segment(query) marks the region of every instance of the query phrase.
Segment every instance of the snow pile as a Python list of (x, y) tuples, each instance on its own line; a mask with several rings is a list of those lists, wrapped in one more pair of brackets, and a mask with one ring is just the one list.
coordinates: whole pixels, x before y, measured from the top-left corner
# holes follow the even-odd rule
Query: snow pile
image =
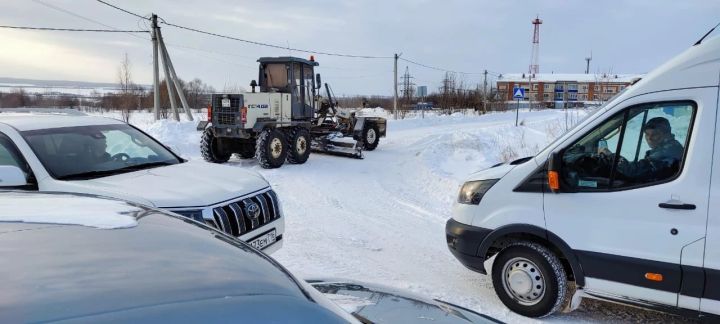
[(130, 228), (137, 225), (137, 221), (133, 214), (142, 210), (120, 201), (59, 194), (30, 194), (12, 193), (3, 193), (4, 199), (0, 199), (0, 222), (17, 222), (34, 223), (79, 225), (104, 229)]
[[(272, 256), (298, 276), (344, 278), (405, 289), (430, 298), (438, 298), (513, 323), (528, 323), (530, 319), (514, 314), (504, 306), (496, 296), (490, 278), (468, 270), (451, 255), (446, 246), (445, 225), (461, 184), (467, 175), (501, 162), (535, 154), (588, 113), (584, 110), (545, 110), (528, 112), (522, 109), (519, 120), (520, 126), (515, 126), (515, 112), (474, 115), (439, 115), (427, 113), (424, 118), (417, 114), (402, 120), (388, 120), (388, 133), (375, 151), (365, 152), (364, 160), (314, 154), (302, 165), (287, 164), (278, 169), (269, 170), (261, 169), (255, 161), (232, 158), (228, 164), (257, 171), (269, 181), (278, 194), (284, 207), (286, 226), (284, 247)], [(152, 114), (134, 113), (130, 122), (177, 150), (184, 158), (201, 159), (199, 146), (201, 133), (195, 130), (195, 122), (152, 121)], [(566, 321), (663, 322), (669, 318), (629, 308), (584, 301), (579, 311), (550, 318)], [(347, 300), (347, 308), (354, 307), (354, 301)]]
[(375, 107), (377, 108), (356, 108), (353, 110), (357, 110), (357, 116), (372, 117), (380, 117), (387, 118), (389, 114), (386, 110), (380, 107)]
[(199, 152), (200, 138), (201, 133), (196, 131), (197, 121), (184, 121), (176, 122), (173, 120), (160, 120), (160, 121), (147, 125), (144, 131), (161, 142), (169, 146), (175, 152), (186, 158), (200, 158)]

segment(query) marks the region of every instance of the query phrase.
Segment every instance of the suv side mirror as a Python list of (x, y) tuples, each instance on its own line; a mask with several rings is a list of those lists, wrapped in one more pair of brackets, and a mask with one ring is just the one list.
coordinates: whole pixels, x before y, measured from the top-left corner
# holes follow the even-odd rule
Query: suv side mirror
[(557, 151), (552, 152), (548, 160), (548, 164), (547, 169), (548, 171), (547, 176), (548, 186), (552, 192), (557, 193), (560, 191), (560, 174), (562, 162), (561, 153)]
[(15, 166), (0, 166), (0, 187), (9, 187), (24, 186), (28, 184), (25, 175), (21, 169)]
[(316, 86), (315, 88), (316, 90), (321, 88), (322, 83), (321, 81), (321, 77), (319, 73), (317, 74), (316, 75)]

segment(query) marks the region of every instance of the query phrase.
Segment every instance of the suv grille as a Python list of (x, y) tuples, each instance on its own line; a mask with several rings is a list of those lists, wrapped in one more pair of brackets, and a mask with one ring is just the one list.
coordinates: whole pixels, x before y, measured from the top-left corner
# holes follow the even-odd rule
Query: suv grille
[(273, 190), (261, 193), (255, 196), (235, 201), (223, 206), (217, 207), (213, 209), (213, 220), (206, 219), (205, 222), (209, 225), (217, 228), (233, 236), (237, 237), (271, 222), (281, 217), (279, 207), (278, 199)]

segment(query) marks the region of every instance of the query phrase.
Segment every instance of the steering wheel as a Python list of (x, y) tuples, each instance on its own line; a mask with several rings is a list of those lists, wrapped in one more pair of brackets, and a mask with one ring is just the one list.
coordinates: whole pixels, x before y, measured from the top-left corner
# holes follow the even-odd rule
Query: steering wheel
[(576, 163), (579, 167), (586, 175), (591, 176), (609, 177), (610, 170), (612, 165), (612, 157), (605, 154), (593, 154), (589, 155), (586, 155), (578, 159)]
[(124, 153), (118, 153), (114, 155), (110, 158), (114, 161), (126, 162), (127, 161), (131, 158), (130, 157), (128, 154)]

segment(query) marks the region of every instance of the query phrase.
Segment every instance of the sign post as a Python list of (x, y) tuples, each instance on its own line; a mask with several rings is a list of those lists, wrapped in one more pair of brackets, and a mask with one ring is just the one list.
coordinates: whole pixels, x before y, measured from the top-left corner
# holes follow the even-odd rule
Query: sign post
[(518, 126), (519, 112), (520, 106), (520, 102), (524, 97), (524, 92), (525, 92), (524, 88), (518, 87), (514, 87), (513, 90), (513, 98), (517, 100), (516, 117), (516, 121), (515, 126)]

